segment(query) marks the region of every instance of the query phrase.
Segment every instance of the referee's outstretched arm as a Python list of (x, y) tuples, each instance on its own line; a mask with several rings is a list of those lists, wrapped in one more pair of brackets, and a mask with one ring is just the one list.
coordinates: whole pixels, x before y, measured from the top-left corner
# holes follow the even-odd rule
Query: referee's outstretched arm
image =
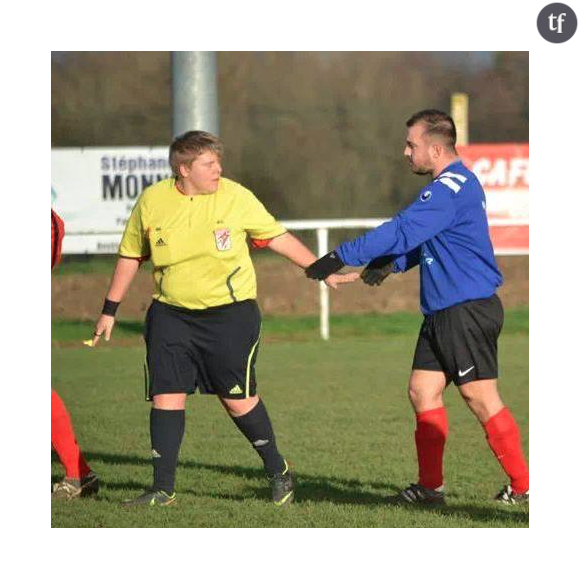
[[(270, 249), (287, 258), (300, 267), (304, 269), (316, 261), (317, 257), (312, 252), (309, 248), (305, 246), (302, 242), (289, 232), (285, 233), (272, 239), (268, 245)], [(337, 289), (339, 284), (349, 283), (358, 279), (360, 275), (357, 271), (344, 274), (335, 274), (331, 275), (325, 279), (325, 283), (333, 289)]]

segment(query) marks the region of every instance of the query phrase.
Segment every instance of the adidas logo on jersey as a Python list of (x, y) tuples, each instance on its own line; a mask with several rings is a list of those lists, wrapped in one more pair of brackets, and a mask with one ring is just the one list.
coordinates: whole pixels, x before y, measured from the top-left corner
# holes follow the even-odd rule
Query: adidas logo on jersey
[(239, 385), (235, 385), (229, 392), (231, 394), (239, 394), (244, 393)]
[(166, 246), (166, 244), (163, 240), (162, 238), (159, 238), (155, 245), (157, 247)]

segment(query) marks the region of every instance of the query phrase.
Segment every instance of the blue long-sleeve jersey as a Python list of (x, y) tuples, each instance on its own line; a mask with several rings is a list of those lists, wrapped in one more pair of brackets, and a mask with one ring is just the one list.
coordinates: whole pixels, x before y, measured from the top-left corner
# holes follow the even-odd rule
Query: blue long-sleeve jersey
[(404, 272), (420, 263), (420, 286), (421, 309), (427, 315), (465, 301), (490, 297), (502, 283), (503, 279), (498, 267), (490, 238), (486, 212), (486, 203), (484, 191), (476, 176), (460, 161), (456, 161), (443, 170), (433, 181), (423, 188), (415, 201), (391, 220), (355, 239), (341, 244), (336, 251), (345, 264), (353, 266), (365, 265), (374, 258), (385, 255), (396, 255), (394, 272)]

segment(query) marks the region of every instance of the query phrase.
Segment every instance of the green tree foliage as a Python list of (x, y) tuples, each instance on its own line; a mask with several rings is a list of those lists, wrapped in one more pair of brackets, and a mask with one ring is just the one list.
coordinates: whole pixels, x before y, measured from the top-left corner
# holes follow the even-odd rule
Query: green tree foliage
[(69, 52), (52, 61), (52, 146), (87, 146), (154, 145), (168, 143), (171, 138), (171, 85), (169, 52)]
[[(226, 143), (225, 174), (254, 190), (275, 215), (282, 218), (388, 217), (414, 197), (422, 181), (410, 173), (403, 155), (405, 120), (418, 109), (438, 107), (448, 111), (451, 93), (465, 90), (470, 96), (470, 137), (472, 142), (528, 142), (528, 53), (496, 53), (490, 67), (478, 65), (463, 52), (451, 57), (441, 53), (383, 52), (221, 52), (218, 56), (219, 79), (220, 135)], [(171, 140), (171, 85), (169, 52), (85, 53), (62, 53), (52, 60), (52, 146), (163, 145)]]

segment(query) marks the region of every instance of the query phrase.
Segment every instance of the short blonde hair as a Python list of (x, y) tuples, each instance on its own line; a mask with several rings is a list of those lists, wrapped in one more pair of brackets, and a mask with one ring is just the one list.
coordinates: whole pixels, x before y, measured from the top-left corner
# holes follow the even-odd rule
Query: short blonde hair
[(216, 136), (210, 133), (203, 131), (189, 131), (177, 137), (176, 137), (170, 146), (169, 157), (169, 162), (173, 174), (176, 178), (180, 177), (179, 167), (183, 164), (188, 166), (200, 155), (207, 151), (213, 152), (221, 158), (223, 154), (223, 145), (220, 139)]

